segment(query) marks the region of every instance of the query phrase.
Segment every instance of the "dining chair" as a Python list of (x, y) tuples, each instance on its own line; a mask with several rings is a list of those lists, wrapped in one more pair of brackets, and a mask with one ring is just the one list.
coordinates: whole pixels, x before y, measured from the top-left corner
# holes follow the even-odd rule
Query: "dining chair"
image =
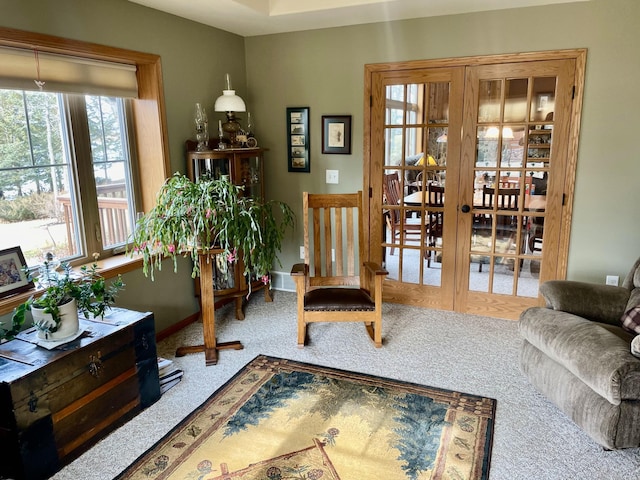
[[(405, 241), (408, 235), (416, 235), (420, 236), (423, 227), (421, 219), (409, 217), (398, 208), (389, 208), (386, 217), (387, 227), (391, 233), (391, 244), (400, 243), (400, 240)], [(402, 194), (402, 189), (397, 171), (389, 174), (384, 174), (383, 192), (386, 205), (390, 206), (400, 206), (404, 197)], [(393, 255), (395, 250), (393, 245), (390, 250), (390, 254)]]
[[(444, 201), (445, 188), (441, 186), (430, 184), (427, 191), (428, 193), (426, 200), (427, 208), (427, 217), (426, 226), (428, 243), (429, 247), (436, 247), (438, 239), (443, 237)], [(431, 255), (435, 256), (435, 251), (426, 251), (427, 267), (430, 268), (431, 264)], [(438, 210), (431, 210), (435, 207)]]
[(340, 194), (311, 194), (303, 192), (305, 262), (293, 266), (291, 274), (296, 283), (298, 327), (298, 347), (302, 349), (307, 339), (307, 324), (315, 322), (363, 322), (367, 332), (377, 348), (382, 346), (382, 283), (388, 272), (375, 263), (367, 261), (365, 253), (366, 235), (363, 229), (362, 204), (362, 193)]

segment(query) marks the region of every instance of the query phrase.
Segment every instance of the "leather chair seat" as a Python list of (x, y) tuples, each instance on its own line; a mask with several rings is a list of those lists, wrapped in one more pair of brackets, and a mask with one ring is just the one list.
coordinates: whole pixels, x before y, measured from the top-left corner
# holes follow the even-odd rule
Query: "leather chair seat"
[(307, 292), (304, 297), (304, 310), (309, 311), (375, 311), (375, 303), (367, 293), (363, 289), (343, 288), (336, 287), (334, 288), (320, 288)]

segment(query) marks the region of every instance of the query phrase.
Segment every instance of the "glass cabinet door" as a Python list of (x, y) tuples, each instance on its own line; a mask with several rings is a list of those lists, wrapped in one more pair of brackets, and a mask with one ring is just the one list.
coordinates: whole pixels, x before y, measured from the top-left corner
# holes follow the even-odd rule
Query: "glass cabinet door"
[[(243, 188), (244, 195), (260, 199), (264, 199), (263, 174), (263, 149), (256, 148), (252, 149), (239, 149), (216, 150), (202, 151), (187, 151), (187, 175), (194, 182), (203, 176), (207, 176), (217, 179), (224, 175), (228, 175), (232, 183)], [(213, 283), (217, 301), (227, 297), (231, 299), (241, 299), (247, 289), (247, 281), (242, 274), (243, 268), (241, 261), (229, 263), (225, 255), (218, 254), (211, 257), (213, 264)], [(241, 306), (241, 300), (236, 308), (237, 319), (243, 317)], [(260, 287), (255, 285), (254, 289)]]
[(245, 194), (260, 199), (263, 197), (263, 192), (262, 165), (261, 166), (262, 157), (257, 155), (246, 156), (244, 155), (239, 158), (238, 165), (239, 171), (237, 175), (238, 179), (236, 183), (243, 186)]
[(232, 157), (228, 156), (221, 156), (218, 152), (208, 151), (202, 152), (189, 152), (187, 160), (187, 174), (189, 178), (195, 182), (202, 176), (207, 176), (218, 179), (223, 175), (230, 175), (231, 171), (231, 167)]

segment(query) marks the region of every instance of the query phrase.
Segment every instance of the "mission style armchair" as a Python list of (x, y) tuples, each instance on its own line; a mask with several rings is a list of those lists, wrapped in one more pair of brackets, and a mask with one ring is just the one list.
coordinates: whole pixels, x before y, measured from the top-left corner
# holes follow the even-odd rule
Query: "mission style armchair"
[(363, 261), (364, 246), (362, 208), (362, 193), (342, 194), (310, 194), (304, 191), (303, 198), (305, 263), (292, 266), (291, 274), (296, 283), (298, 324), (298, 347), (302, 349), (307, 339), (307, 324), (314, 322), (363, 322), (376, 347), (382, 347), (382, 282), (388, 272), (376, 264)]
[(640, 447), (640, 335), (640, 259), (638, 259), (620, 287), (571, 281), (550, 281), (543, 284), (539, 290), (547, 302), (547, 307), (535, 307), (525, 310), (520, 317), (519, 330), (524, 340), (520, 357), (521, 368), (534, 386), (554, 403), (599, 444), (608, 449)]

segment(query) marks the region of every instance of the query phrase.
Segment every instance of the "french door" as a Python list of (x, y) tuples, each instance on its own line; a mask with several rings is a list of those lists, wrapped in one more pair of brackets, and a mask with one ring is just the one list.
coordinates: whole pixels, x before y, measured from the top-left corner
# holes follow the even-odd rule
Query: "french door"
[(369, 254), (374, 261), (382, 262), (390, 273), (384, 285), (384, 300), (515, 319), (524, 308), (538, 304), (538, 286), (547, 279), (562, 278), (565, 273), (580, 105), (575, 93), (582, 90), (583, 51), (570, 51), (546, 61), (542, 53), (526, 59), (517, 56), (464, 63), (460, 60), (368, 66), (366, 87), (372, 100), (365, 114), (366, 155), (365, 182), (371, 194), (367, 205), (370, 225)]

